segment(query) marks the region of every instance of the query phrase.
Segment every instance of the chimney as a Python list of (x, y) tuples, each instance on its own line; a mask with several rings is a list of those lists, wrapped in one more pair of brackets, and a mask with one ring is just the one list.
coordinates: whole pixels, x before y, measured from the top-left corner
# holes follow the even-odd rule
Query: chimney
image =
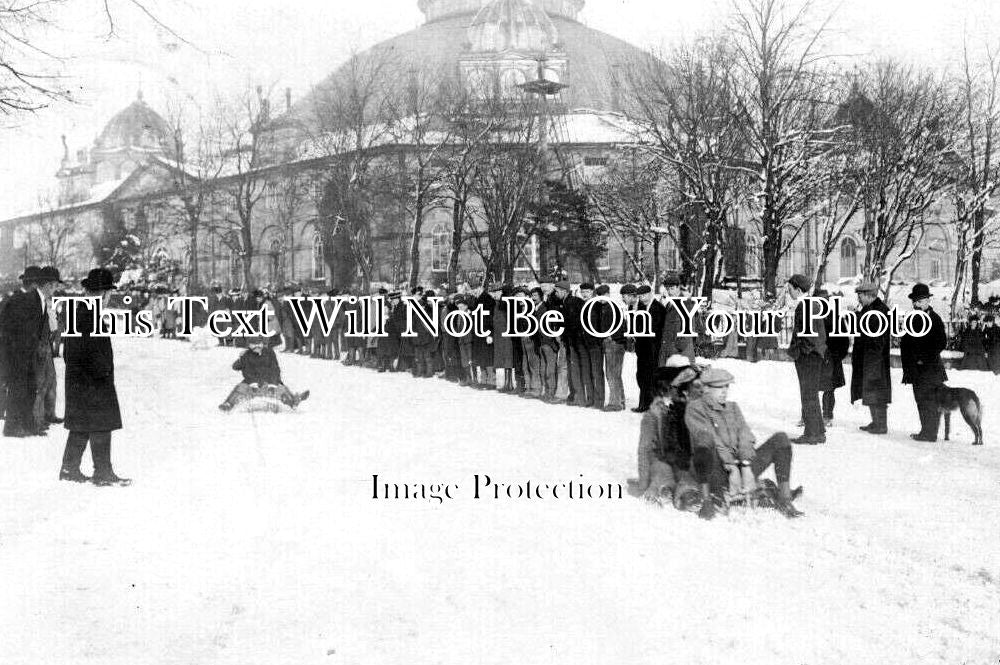
[(286, 87), (285, 91), (286, 111), (290, 112), (292, 104), (292, 91), (290, 87)]

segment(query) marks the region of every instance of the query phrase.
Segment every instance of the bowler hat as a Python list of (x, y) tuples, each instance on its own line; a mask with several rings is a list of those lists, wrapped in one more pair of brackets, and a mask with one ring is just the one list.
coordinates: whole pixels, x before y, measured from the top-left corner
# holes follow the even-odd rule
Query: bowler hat
[(88, 276), (81, 281), (81, 285), (86, 289), (90, 291), (106, 291), (115, 289), (114, 279), (112, 273), (106, 269), (102, 268), (96, 268), (89, 271)]
[(811, 281), (807, 276), (800, 274), (794, 274), (786, 282), (803, 292), (807, 292), (812, 285)]
[(41, 268), (36, 279), (40, 282), (49, 282), (64, 283), (60, 276), (58, 269), (53, 266), (46, 266)]
[(723, 387), (729, 385), (735, 380), (732, 374), (726, 370), (719, 368), (710, 368), (701, 373), (701, 380), (702, 384), (708, 387)]
[(39, 266), (32, 265), (25, 268), (24, 272), (18, 278), (23, 281), (32, 282), (36, 280), (41, 270)]
[(916, 283), (909, 294), (909, 299), (914, 302), (920, 300), (931, 297), (931, 293), (928, 286), (922, 283)]

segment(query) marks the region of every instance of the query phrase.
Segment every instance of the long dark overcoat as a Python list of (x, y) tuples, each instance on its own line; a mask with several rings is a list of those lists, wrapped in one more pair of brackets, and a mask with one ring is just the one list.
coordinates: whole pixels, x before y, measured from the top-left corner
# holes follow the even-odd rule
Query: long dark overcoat
[[(890, 371), (890, 334), (888, 328), (883, 335), (876, 337), (861, 335), (855, 338), (852, 356), (851, 403), (860, 399), (865, 406), (884, 406), (890, 403), (892, 395)], [(884, 316), (888, 316), (888, 308), (882, 300), (878, 298), (860, 311), (859, 317), (872, 310), (881, 312)]]
[(944, 383), (948, 380), (946, 371), (941, 358), (941, 353), (947, 347), (947, 333), (943, 322), (939, 315), (931, 309), (927, 309), (927, 314), (931, 317), (932, 325), (928, 334), (922, 337), (907, 335), (900, 339), (901, 362), (903, 370), (902, 384), (923, 384)]
[[(472, 339), (472, 350), (473, 362), (476, 366), (483, 367), (493, 367), (493, 346), (488, 343), (486, 338), (473, 334)], [(475, 309), (480, 307), (489, 314), (486, 318), (486, 323), (485, 328), (490, 334), (495, 336), (494, 325), (493, 311), (496, 307), (496, 300), (485, 291), (477, 297), (475, 303), (470, 309)]]
[(80, 337), (64, 337), (65, 378), (65, 428), (71, 431), (88, 432), (102, 432), (121, 429), (122, 425), (119, 404), (115, 386), (114, 359), (111, 338), (91, 336), (93, 313), (80, 302), (77, 311), (78, 330), (82, 331)]

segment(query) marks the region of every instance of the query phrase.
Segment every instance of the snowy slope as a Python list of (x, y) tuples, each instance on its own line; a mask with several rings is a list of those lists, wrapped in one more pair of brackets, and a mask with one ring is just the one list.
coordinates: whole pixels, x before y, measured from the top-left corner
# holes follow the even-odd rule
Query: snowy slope
[[(484, 472), (497, 482), (622, 482), (633, 475), (638, 415), (586, 411), (460, 388), (437, 379), (420, 380), (282, 354), (284, 376), (293, 389), (314, 392), (297, 413), (221, 415), (215, 408), (235, 381), (233, 348), (195, 351), (182, 342), (116, 339), (119, 389), (126, 429), (114, 436), (116, 470), (137, 480), (133, 487), (100, 489), (55, 481), (65, 434), (56, 428), (48, 438), (0, 440), (5, 482), (0, 486), (0, 663), (49, 665), (399, 663), (995, 663), (1000, 653), (1000, 414), (1000, 380), (991, 374), (952, 372), (952, 384), (975, 388), (990, 411), (985, 423), (986, 447), (972, 448), (969, 429), (955, 416), (952, 443), (918, 444), (907, 439), (916, 417), (909, 390), (898, 386), (887, 438), (858, 433), (867, 413), (840, 402), (827, 446), (798, 449), (792, 483), (805, 485), (805, 519), (789, 522), (772, 513), (742, 514), (711, 523), (634, 501), (472, 500), (471, 475)], [(797, 392), (792, 364), (719, 361), (738, 377), (732, 392), (761, 437), (798, 419)], [(373, 473), (390, 482), (458, 483), (459, 498), (443, 503), (371, 500)]]

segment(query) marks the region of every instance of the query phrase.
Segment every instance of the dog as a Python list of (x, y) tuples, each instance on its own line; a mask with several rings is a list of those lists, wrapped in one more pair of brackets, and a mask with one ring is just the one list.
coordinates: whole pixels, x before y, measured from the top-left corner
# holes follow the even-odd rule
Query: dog
[(983, 445), (982, 428), (981, 422), (982, 418), (982, 408), (980, 400), (974, 391), (964, 388), (954, 388), (941, 384), (935, 394), (936, 405), (939, 411), (944, 417), (944, 423), (945, 427), (944, 440), (949, 440), (951, 411), (959, 410), (974, 434), (974, 440), (973, 445)]

